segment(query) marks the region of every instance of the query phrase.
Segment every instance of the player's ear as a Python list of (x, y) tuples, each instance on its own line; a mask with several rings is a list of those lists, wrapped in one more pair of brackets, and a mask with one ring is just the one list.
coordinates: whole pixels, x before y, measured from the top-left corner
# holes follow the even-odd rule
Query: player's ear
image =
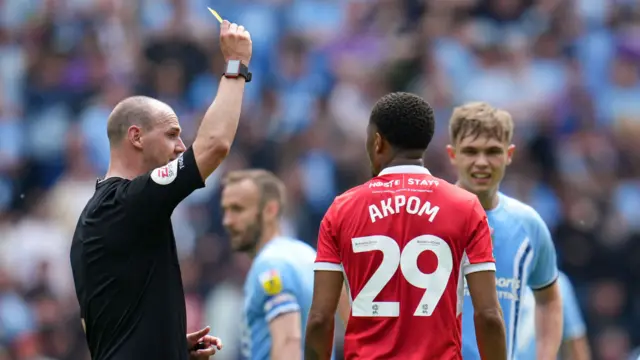
[(455, 148), (451, 145), (450, 144), (446, 146), (446, 150), (451, 163), (454, 164), (456, 159), (456, 157)]
[(515, 147), (516, 148), (514, 144), (512, 144), (508, 146), (507, 151), (507, 160), (506, 164), (509, 165), (511, 164), (513, 155), (515, 151)]
[(374, 145), (375, 153), (379, 153), (378, 154), (382, 152), (384, 144), (383, 145), (383, 140), (379, 132), (375, 132), (374, 139)]
[(127, 135), (128, 139), (132, 144), (136, 148), (141, 150), (142, 148), (142, 133), (141, 128), (135, 125), (131, 125), (128, 129)]
[(271, 200), (266, 203), (263, 209), (263, 216), (266, 220), (271, 221), (278, 217), (279, 205), (276, 200)]

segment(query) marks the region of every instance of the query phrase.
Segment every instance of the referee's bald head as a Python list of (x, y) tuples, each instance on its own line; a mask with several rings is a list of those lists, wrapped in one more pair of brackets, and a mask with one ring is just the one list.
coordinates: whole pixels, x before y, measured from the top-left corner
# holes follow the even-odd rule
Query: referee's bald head
[(123, 100), (115, 106), (108, 119), (107, 128), (107, 134), (111, 147), (118, 146), (127, 136), (128, 131), (131, 126), (136, 126), (144, 130), (148, 130), (161, 120), (176, 115), (169, 105), (158, 100), (144, 96), (132, 96)]

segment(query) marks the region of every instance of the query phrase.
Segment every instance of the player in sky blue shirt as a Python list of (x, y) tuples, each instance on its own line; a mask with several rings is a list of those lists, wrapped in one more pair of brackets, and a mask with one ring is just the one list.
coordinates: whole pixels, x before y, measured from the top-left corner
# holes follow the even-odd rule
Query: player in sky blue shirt
[[(270, 323), (280, 315), (290, 313), (299, 313), (301, 330), (306, 327), (307, 315), (311, 304), (313, 288), (313, 271), (309, 271), (315, 259), (316, 253), (312, 247), (298, 240), (284, 237), (277, 237), (268, 242), (254, 260), (244, 285), (245, 301), (245, 319), (247, 327), (243, 330), (250, 332), (244, 340), (243, 347), (244, 356), (251, 359), (270, 359), (272, 343), (270, 329)], [(290, 339), (295, 341), (301, 352), (303, 331), (299, 337)]]
[[(558, 280), (562, 296), (563, 306), (563, 318), (562, 349), (561, 353), (565, 354), (568, 353), (570, 359), (577, 360), (585, 360), (590, 359), (590, 350), (586, 335), (586, 328), (573, 287), (569, 279), (564, 273), (560, 272)], [(535, 318), (534, 314), (535, 306), (535, 299), (532, 291), (527, 289), (523, 303), (522, 317), (523, 321), (519, 324), (517, 349), (518, 355), (518, 360), (533, 360), (537, 359), (536, 355), (535, 332)]]
[(279, 222), (284, 203), (285, 192), (283, 183), (272, 173), (264, 170), (242, 170), (229, 173), (224, 179), (222, 197), (223, 223), (231, 238), (231, 245), (235, 251), (245, 252), (254, 259), (245, 281), (244, 290), (245, 299), (244, 306), (242, 355), (245, 359), (256, 360), (285, 360), (302, 359), (305, 328), (313, 294), (315, 250), (303, 241), (281, 236)]
[[(555, 248), (548, 228), (537, 212), (526, 204), (500, 193), (498, 189), (507, 167), (511, 162), (516, 147), (511, 143), (514, 125), (509, 113), (481, 102), (467, 104), (454, 109), (449, 126), (451, 145), (447, 146), (450, 161), (457, 169), (459, 186), (477, 195), (487, 214), (489, 225), (492, 231), (494, 257), (496, 261), (496, 277), (498, 297), (502, 308), (507, 334), (507, 359), (516, 359), (517, 330), (522, 319), (522, 301), (528, 286), (532, 289), (540, 310), (542, 330), (537, 333), (543, 354), (540, 358), (551, 359), (557, 355), (561, 341), (562, 305), (559, 288), (557, 283), (558, 273)], [(465, 289), (462, 317), (463, 346), (462, 353), (465, 360), (480, 359), (473, 320), (473, 308), (470, 297)]]
[[(514, 353), (513, 347), (516, 343), (517, 330), (522, 319), (522, 301), (529, 287), (533, 289), (542, 289), (554, 283), (558, 276), (555, 249), (548, 230), (540, 217), (533, 209), (519, 201), (498, 193), (499, 199), (497, 207), (486, 211), (492, 233), (496, 263), (496, 277), (498, 296), (503, 312), (507, 334), (507, 343), (508, 355)], [(463, 359), (480, 359), (476, 343), (473, 319), (473, 306), (466, 290), (463, 311)]]

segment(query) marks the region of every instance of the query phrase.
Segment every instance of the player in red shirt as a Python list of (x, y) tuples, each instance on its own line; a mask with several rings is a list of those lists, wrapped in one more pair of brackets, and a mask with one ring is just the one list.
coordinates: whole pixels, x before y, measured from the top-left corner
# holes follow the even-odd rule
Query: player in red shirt
[(305, 360), (329, 359), (331, 355), (335, 313), (343, 283), (346, 279), (352, 301), (351, 313), (347, 320), (344, 349), (346, 360), (399, 359), (403, 360), (434, 359), (440, 360), (461, 359), (461, 314), (465, 276), (474, 306), (478, 343), (483, 359), (506, 359), (505, 327), (497, 296), (491, 238), (486, 215), (476, 196), (432, 175), (424, 168), (422, 159), (434, 132), (434, 117), (432, 108), (420, 97), (406, 93), (392, 93), (381, 98), (372, 110), (367, 135), (367, 149), (371, 163), (373, 179), (338, 196), (331, 205), (320, 226), (312, 307), (309, 314), (305, 342)]

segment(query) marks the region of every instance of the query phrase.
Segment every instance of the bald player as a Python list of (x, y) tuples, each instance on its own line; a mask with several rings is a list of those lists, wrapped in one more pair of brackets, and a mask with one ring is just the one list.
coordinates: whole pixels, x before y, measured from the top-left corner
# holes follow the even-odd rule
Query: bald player
[(137, 96), (125, 99), (116, 106), (108, 118), (107, 133), (110, 143), (110, 165), (105, 178), (97, 181), (95, 193), (81, 214), (73, 239), (70, 256), (76, 291), (89, 348), (93, 360), (188, 359), (207, 359), (222, 347), (221, 341), (208, 335), (209, 327), (186, 335), (186, 311), (179, 264), (170, 217), (175, 207), (193, 191), (204, 186), (204, 180), (214, 171), (227, 155), (237, 130), (245, 84), (251, 79), (248, 67), (252, 52), (250, 34), (241, 26), (224, 21), (221, 25), (220, 44), (227, 66), (215, 100), (207, 110), (193, 145), (187, 149), (180, 136), (181, 130), (177, 116), (169, 106), (152, 98)]

